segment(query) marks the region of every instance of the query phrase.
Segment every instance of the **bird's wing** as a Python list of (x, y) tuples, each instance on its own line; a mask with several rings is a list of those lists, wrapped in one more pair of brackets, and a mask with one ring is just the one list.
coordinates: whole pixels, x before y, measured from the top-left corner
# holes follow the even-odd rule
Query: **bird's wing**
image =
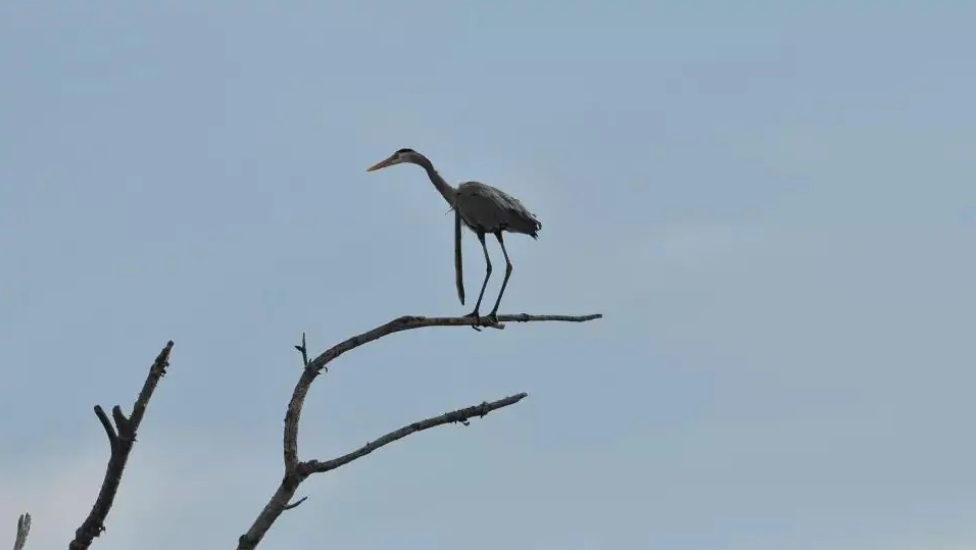
[(479, 182), (472, 181), (461, 184), (458, 189), (457, 200), (466, 217), (477, 225), (490, 229), (501, 227), (506, 227), (519, 232), (530, 232), (542, 227), (533, 213), (526, 208), (518, 199), (492, 186)]
[(456, 285), (458, 296), (462, 305), (465, 303), (465, 295), (463, 278), (462, 255), (462, 248), (461, 244), (462, 234), (462, 220), (459, 212), (455, 208), (455, 239), (454, 243), (455, 247), (454, 255), (455, 261), (456, 281)]

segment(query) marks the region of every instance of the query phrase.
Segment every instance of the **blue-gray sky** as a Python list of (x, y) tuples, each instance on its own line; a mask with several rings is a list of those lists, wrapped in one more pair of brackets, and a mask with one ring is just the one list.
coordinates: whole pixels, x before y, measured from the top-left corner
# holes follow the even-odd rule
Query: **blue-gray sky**
[[(976, 445), (972, 433), (976, 256), (976, 73), (971, 71), (976, 5), (948, 1), (852, 2), (446, 2), (90, 2), (3, 0), (0, 4), (0, 294), (0, 537), (10, 537), (19, 511), (34, 513), (33, 549), (66, 544), (94, 498), (108, 450), (91, 405), (130, 405), (153, 357), (168, 338), (177, 341), (171, 368), (150, 407), (100, 549), (234, 546), (281, 478), (280, 439), (285, 405), (300, 369), (293, 345), (305, 330), (315, 351), (400, 314), (460, 315), (453, 284), (452, 217), (419, 168), (406, 166), (368, 174), (363, 169), (403, 146), (427, 153), (448, 179), (488, 181), (521, 198), (545, 223), (539, 240), (508, 238), (515, 269), (502, 311), (607, 314), (594, 324), (513, 326), (504, 331), (435, 329), (391, 337), (342, 358), (312, 389), (302, 427), (302, 458), (329, 458), (417, 418), (525, 390), (529, 399), (478, 422), (419, 434), (301, 487), (309, 502), (282, 517), (262, 548), (336, 548), (887, 550), (972, 548), (976, 541)], [(466, 236), (467, 287), (477, 290), (483, 265), (475, 239)]]

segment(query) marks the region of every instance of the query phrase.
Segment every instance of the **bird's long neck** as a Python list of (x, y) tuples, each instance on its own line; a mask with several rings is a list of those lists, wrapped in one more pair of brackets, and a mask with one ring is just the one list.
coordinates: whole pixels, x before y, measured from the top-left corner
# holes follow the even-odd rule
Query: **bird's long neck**
[(416, 153), (415, 163), (424, 168), (433, 184), (443, 197), (447, 201), (449, 205), (454, 206), (457, 190), (446, 181), (437, 171), (434, 167), (431, 161), (421, 154)]

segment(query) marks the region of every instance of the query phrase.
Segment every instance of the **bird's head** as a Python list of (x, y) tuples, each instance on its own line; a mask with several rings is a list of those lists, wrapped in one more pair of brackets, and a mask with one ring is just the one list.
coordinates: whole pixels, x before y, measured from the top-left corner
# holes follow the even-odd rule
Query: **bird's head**
[(424, 157), (412, 149), (408, 148), (402, 148), (393, 153), (392, 155), (384, 160), (377, 163), (366, 170), (370, 172), (398, 164), (403, 163), (408, 163), (421, 164), (418, 160)]

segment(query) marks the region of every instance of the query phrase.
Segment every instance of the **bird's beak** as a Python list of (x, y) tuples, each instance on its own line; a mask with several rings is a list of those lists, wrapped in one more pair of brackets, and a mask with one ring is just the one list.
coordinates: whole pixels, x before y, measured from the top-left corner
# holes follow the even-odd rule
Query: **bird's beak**
[(384, 168), (398, 163), (396, 156), (392, 156), (368, 168), (366, 172), (370, 172)]

